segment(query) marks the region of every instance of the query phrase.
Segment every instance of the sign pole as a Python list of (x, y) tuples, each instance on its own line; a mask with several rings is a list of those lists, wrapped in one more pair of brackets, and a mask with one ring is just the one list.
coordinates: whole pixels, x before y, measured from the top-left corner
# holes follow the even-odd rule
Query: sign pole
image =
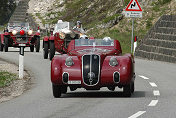
[(24, 47), (22, 46), (21, 45), (20, 50), (19, 54), (20, 52), (19, 57), (19, 77), (21, 80), (24, 76), (24, 72), (23, 74), (24, 70)]
[(131, 53), (134, 54), (134, 49), (135, 51), (134, 46), (134, 18), (141, 18), (142, 16), (142, 9), (138, 1), (139, 0), (130, 0), (130, 1), (126, 8), (125, 9), (125, 17), (128, 17), (132, 18), (132, 35), (131, 39), (132, 37), (131, 42)]
[(131, 42), (131, 52), (133, 55), (133, 44), (134, 40), (133, 42), (134, 32), (134, 18), (132, 18), (132, 35), (131, 39), (132, 37)]

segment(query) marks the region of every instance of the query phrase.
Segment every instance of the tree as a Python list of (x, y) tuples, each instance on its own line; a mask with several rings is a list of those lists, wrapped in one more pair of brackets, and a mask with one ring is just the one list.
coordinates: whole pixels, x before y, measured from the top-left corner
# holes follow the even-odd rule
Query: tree
[(0, 25), (3, 25), (7, 23), (14, 11), (16, 7), (16, 3), (15, 0), (1, 0), (0, 9)]

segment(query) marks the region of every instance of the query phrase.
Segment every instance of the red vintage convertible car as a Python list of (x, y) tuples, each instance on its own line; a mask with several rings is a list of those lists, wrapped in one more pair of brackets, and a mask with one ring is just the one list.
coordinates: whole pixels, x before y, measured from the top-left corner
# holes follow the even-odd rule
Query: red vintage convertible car
[(98, 90), (102, 87), (106, 87), (110, 90), (114, 91), (116, 86), (123, 89), (124, 96), (128, 97), (132, 96), (131, 95), (134, 91), (134, 82), (135, 78), (134, 65), (134, 57), (130, 54), (126, 54), (122, 56), (122, 52), (120, 44), (118, 40), (109, 39), (111, 40), (96, 39), (90, 40), (92, 39), (76, 39), (71, 41), (68, 47), (68, 54), (58, 55), (54, 57), (51, 63), (51, 79), (53, 91), (53, 96), (57, 98), (61, 96), (61, 94), (65, 94), (67, 91), (68, 86), (72, 92), (78, 88), (84, 88), (87, 90)]
[(79, 38), (79, 32), (77, 32), (73, 30), (73, 26), (72, 23), (68, 22), (63, 22), (62, 20), (58, 20), (58, 22), (59, 23), (55, 24), (54, 30), (55, 31), (51, 32), (51, 36), (45, 36), (43, 40), (43, 51), (44, 59), (47, 59), (48, 58), (48, 54), (49, 52), (49, 57), (51, 61), (54, 56), (56, 51), (62, 54), (66, 54), (67, 52), (68, 45), (70, 41), (76, 38)]
[(22, 45), (26, 47), (30, 47), (30, 51), (32, 52), (34, 51), (34, 47), (36, 48), (36, 52), (39, 52), (40, 48), (40, 34), (37, 30), (37, 32), (34, 32), (34, 31), (30, 29), (29, 24), (30, 23), (17, 22), (19, 23), (15, 22), (17, 23), (8, 23), (8, 25), (6, 29), (5, 29), (3, 34), (0, 34), (0, 51), (3, 51), (3, 47), (5, 50), (5, 52), (8, 52), (8, 48), (11, 47), (20, 47), (18, 46)]

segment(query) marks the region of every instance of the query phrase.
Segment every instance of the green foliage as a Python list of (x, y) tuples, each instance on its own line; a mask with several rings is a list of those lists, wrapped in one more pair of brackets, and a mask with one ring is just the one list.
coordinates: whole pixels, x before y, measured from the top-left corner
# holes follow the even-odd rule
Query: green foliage
[(154, 6), (153, 5), (153, 9), (155, 12), (159, 12), (160, 10), (160, 6), (158, 5)]
[(159, 0), (157, 1), (156, 1), (152, 3), (153, 9), (155, 12), (159, 12), (162, 6), (172, 1), (173, 0)]
[(98, 31), (100, 29), (94, 29), (91, 33), (90, 31), (91, 36), (98, 37), (98, 38), (102, 38), (108, 36), (112, 38), (113, 39), (119, 40), (119, 42), (120, 42), (123, 53), (123, 54), (128, 53), (130, 53), (130, 51), (131, 47), (130, 49), (131, 43), (131, 32), (126, 32), (122, 33), (118, 31), (120, 30), (116, 29), (112, 29), (112, 30), (107, 29), (107, 30), (102, 33), (104, 34), (99, 34)]
[(41, 13), (36, 13), (36, 15), (42, 22), (42, 24), (46, 24), (46, 22), (42, 17), (40, 14)]
[(17, 76), (14, 74), (8, 72), (0, 71), (0, 87), (4, 87), (9, 85), (13, 80), (17, 79)]
[(107, 23), (112, 20), (113, 20), (117, 17), (121, 15), (119, 14), (115, 14), (115, 15), (107, 17), (108, 18), (103, 19), (104, 24), (105, 23)]
[(129, 4), (130, 0), (124, 0), (124, 5), (127, 6)]
[(152, 22), (153, 18), (148, 18), (146, 22), (146, 29), (150, 29), (152, 26)]
[(170, 0), (158, 0), (158, 4), (159, 3), (162, 5), (166, 4), (172, 1)]
[(0, 5), (0, 25), (3, 25), (7, 23), (14, 11), (16, 7), (16, 4), (14, 0), (1, 0)]

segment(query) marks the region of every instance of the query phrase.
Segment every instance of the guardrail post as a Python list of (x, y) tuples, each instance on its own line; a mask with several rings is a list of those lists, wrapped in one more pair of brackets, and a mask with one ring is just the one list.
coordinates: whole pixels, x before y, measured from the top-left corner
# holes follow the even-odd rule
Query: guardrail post
[(24, 76), (24, 47), (22, 46), (20, 47), (19, 58), (19, 77), (21, 80)]

